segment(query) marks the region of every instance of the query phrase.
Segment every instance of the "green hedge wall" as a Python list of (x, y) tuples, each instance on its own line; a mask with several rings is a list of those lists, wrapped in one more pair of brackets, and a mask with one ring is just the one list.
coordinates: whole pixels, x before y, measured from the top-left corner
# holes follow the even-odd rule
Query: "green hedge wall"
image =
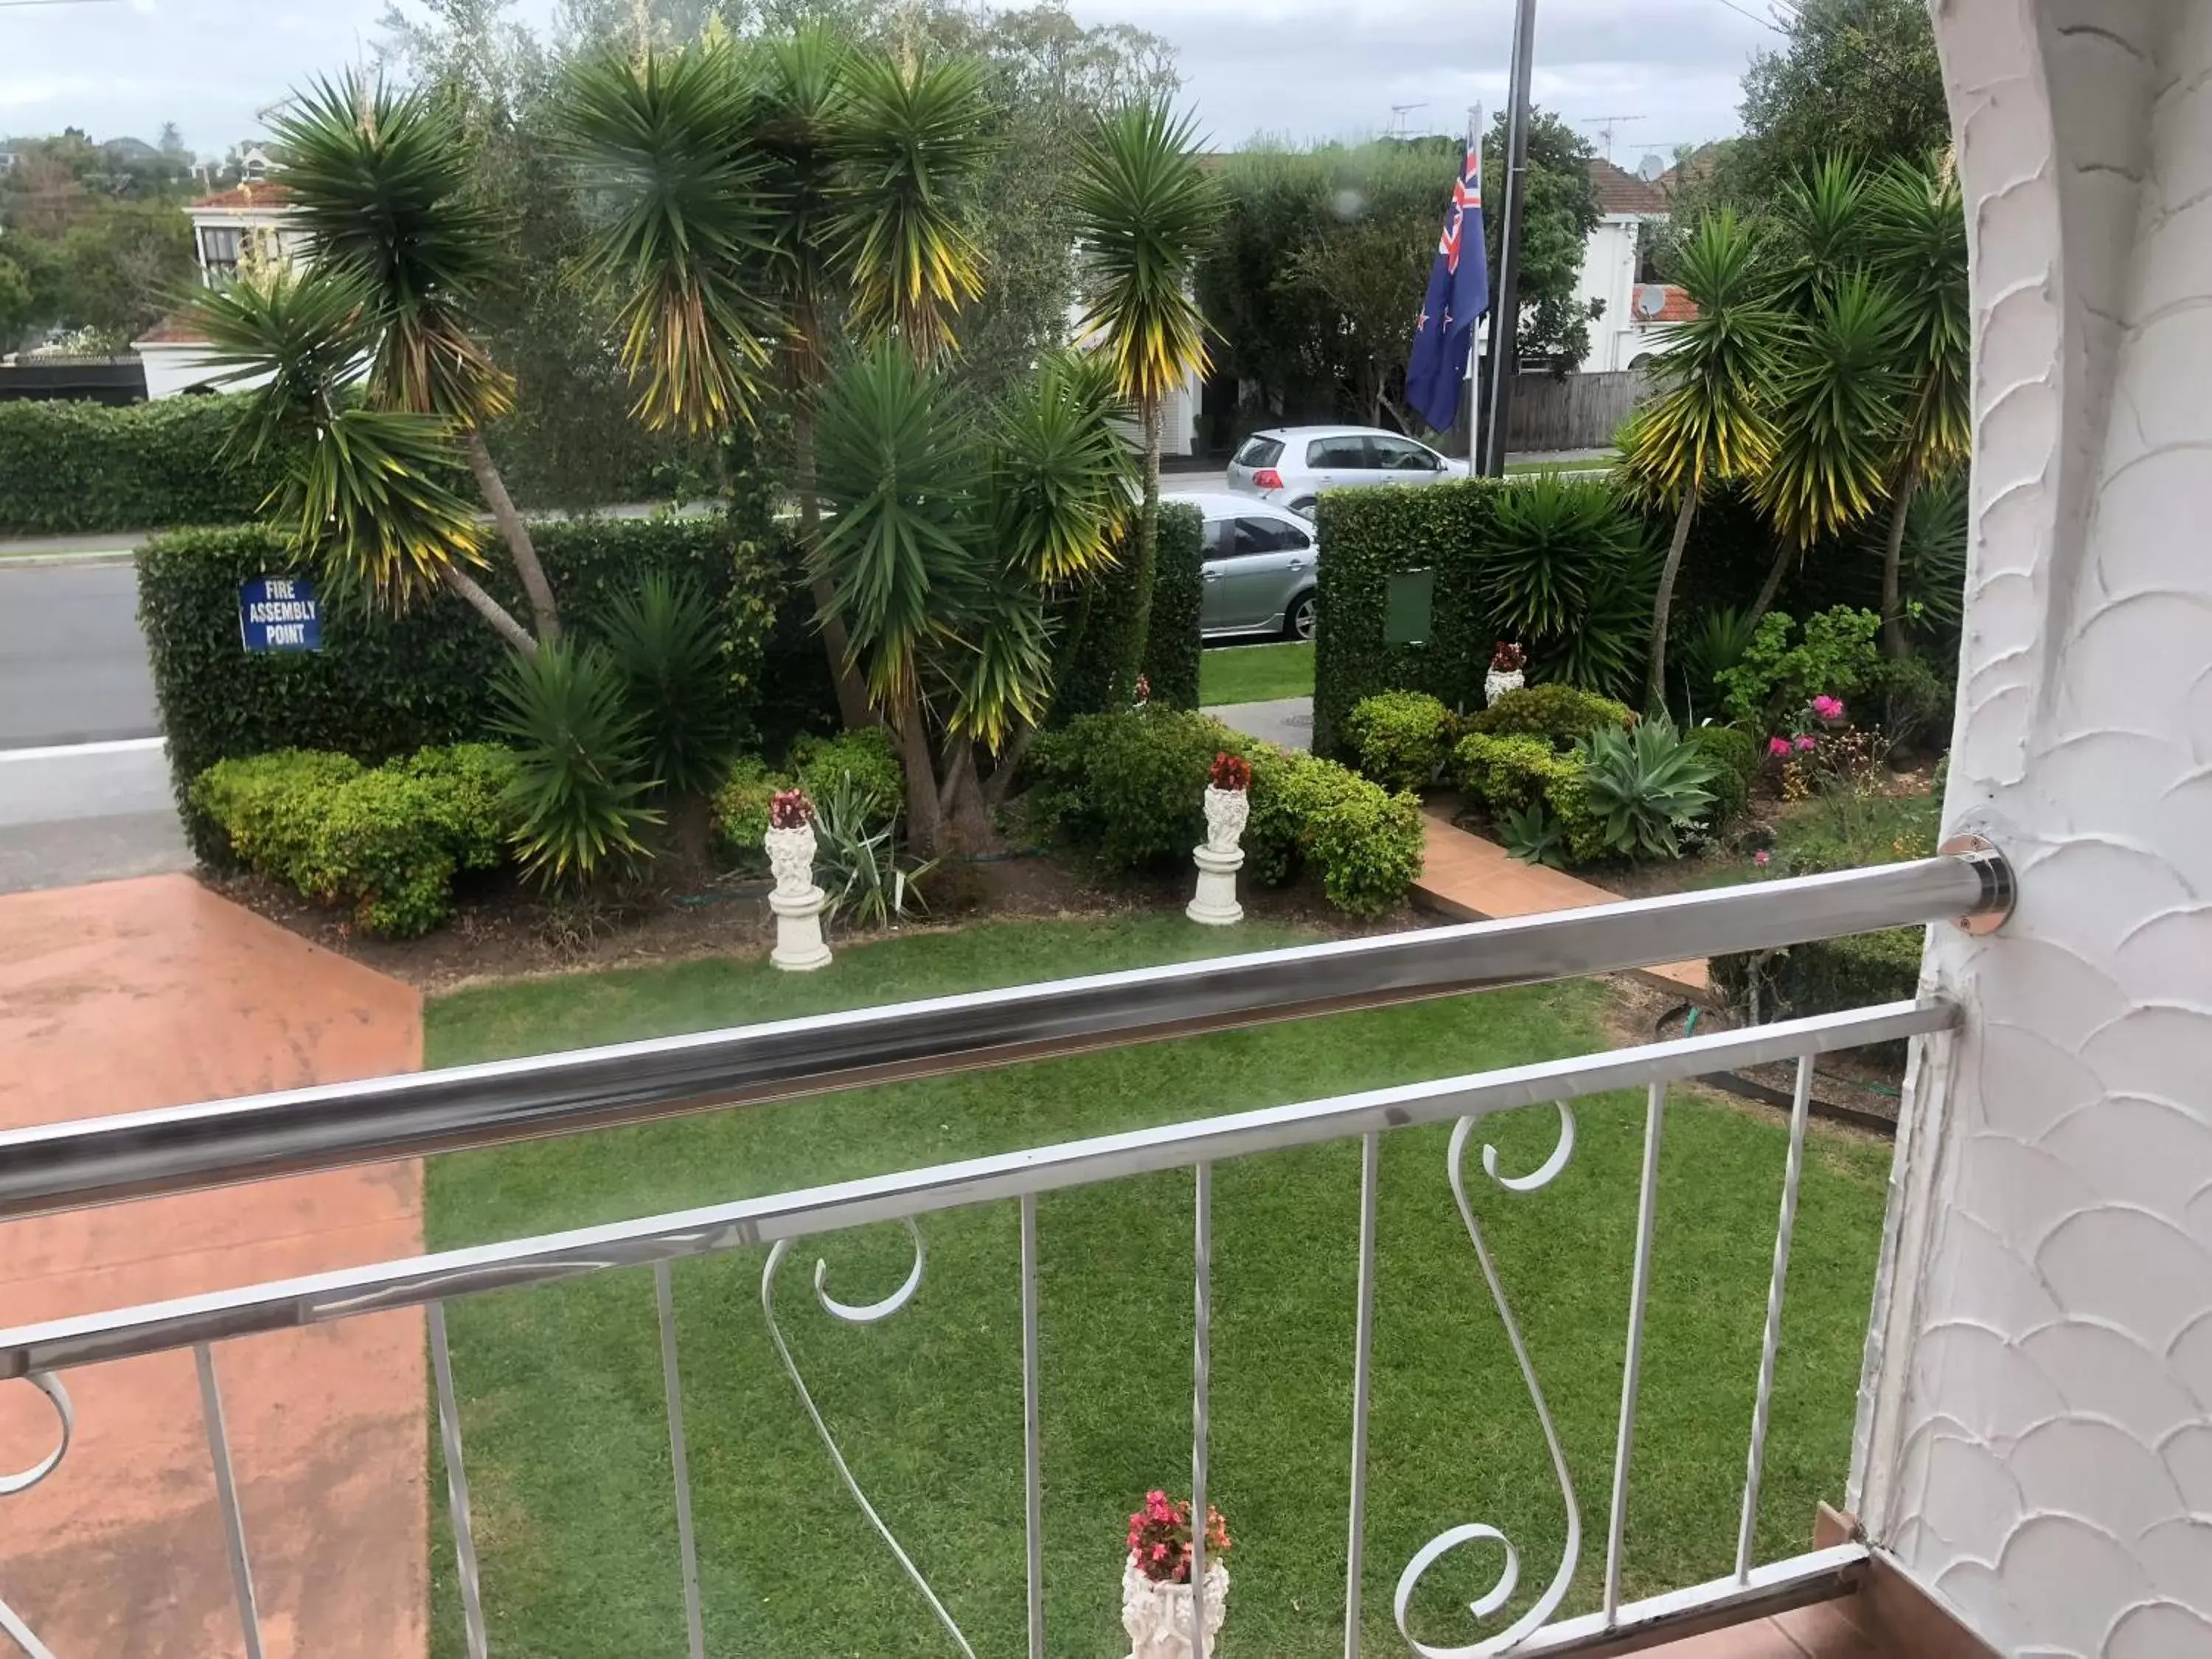
[[(296, 569), (283, 536), (262, 526), (173, 532), (150, 540), (138, 554), (139, 608), (180, 803), (191, 778), (218, 760), (290, 748), (340, 751), (371, 764), (416, 749), (491, 736), (492, 682), (506, 647), (476, 614), (450, 595), (436, 594), (397, 618), (332, 605), (326, 611), (319, 653), (249, 654), (240, 645), (236, 594), (243, 580)], [(751, 540), (732, 520), (719, 518), (645, 520), (582, 520), (538, 526), (533, 535), (571, 632), (588, 637), (603, 602), (656, 568), (692, 571), (731, 617), (731, 684), (764, 742), (781, 743), (799, 731), (835, 726), (835, 702), (794, 554), (784, 539)], [(483, 583), (511, 607), (522, 606), (512, 570), (495, 549)], [(220, 854), (209, 824), (188, 810), (186, 830), (204, 857)]]
[(119, 408), (69, 400), (0, 403), (0, 534), (67, 534), (240, 522), (252, 518), (283, 470), (275, 456), (249, 467), (226, 460), (220, 453), (231, 426), (235, 399), (224, 397), (185, 397)]
[[(244, 465), (222, 455), (239, 398), (233, 396), (188, 396), (116, 408), (76, 401), (0, 403), (0, 534), (67, 534), (236, 524), (252, 520), (283, 471), (281, 455)], [(540, 409), (523, 411), (486, 429), (488, 441), (513, 497), (526, 507), (581, 508), (696, 494), (717, 468), (747, 465), (745, 453), (720, 463), (702, 444), (656, 437), (585, 416), (565, 422)], [(459, 470), (453, 481), (469, 500), (477, 499), (473, 481)]]
[[(1315, 748), (1319, 753), (1343, 758), (1342, 720), (1357, 702), (1387, 690), (1425, 691), (1462, 714), (1481, 707), (1480, 690), (1497, 635), (1475, 592), (1475, 557), (1494, 517), (1500, 483), (1478, 479), (1425, 486), (1328, 491), (1320, 499), (1316, 518), (1320, 544), (1315, 708)], [(1434, 607), (1429, 640), (1419, 646), (1390, 646), (1383, 642), (1389, 577), (1425, 568), (1434, 570)]]
[[(1172, 502), (1163, 505), (1150, 628), (1144, 667), (1154, 702), (1177, 708), (1196, 708), (1199, 701), (1202, 572), (1202, 517), (1194, 506)], [(1134, 555), (1129, 554), (1091, 586), (1087, 622), (1080, 617), (1084, 601), (1079, 598), (1061, 606), (1054, 620), (1061, 643), (1051, 724), (1062, 725), (1076, 715), (1107, 712), (1113, 677), (1133, 619)]]

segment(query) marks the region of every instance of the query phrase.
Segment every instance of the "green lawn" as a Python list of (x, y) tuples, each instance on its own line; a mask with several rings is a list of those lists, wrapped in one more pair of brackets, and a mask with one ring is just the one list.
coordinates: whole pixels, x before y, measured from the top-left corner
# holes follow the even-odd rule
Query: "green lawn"
[(1310, 696), (1314, 688), (1314, 646), (1310, 642), (1293, 642), (1267, 646), (1213, 647), (1202, 652), (1200, 698), (1203, 705), (1237, 703)]
[[(426, 1227), (435, 1248), (1603, 1046), (1603, 988), (1572, 984), (1342, 1015), (432, 1161)], [(635, 1269), (453, 1304), (451, 1318), (494, 1652), (569, 1659), (675, 1659), (684, 1642), (650, 1275)], [(795, 1357), (862, 1485), (985, 1656), (1020, 1652), (1024, 1615), (1017, 1212), (1009, 1202), (927, 1218), (927, 1278), (914, 1305), (872, 1328), (835, 1323), (808, 1293), (817, 1255), (842, 1300), (872, 1301), (898, 1285), (910, 1261), (903, 1231), (888, 1225), (794, 1250), (779, 1303)], [(1212, 1491), (1237, 1538), (1224, 1659), (1294, 1659), (1340, 1653), (1358, 1174), (1356, 1143), (1228, 1163), (1215, 1170)], [(1117, 1580), (1124, 1517), (1148, 1486), (1188, 1485), (1191, 1178), (1176, 1173), (1044, 1196), (1040, 1209), (1048, 1622), (1054, 1656), (1121, 1656)], [(778, 1656), (945, 1656), (953, 1650), (845, 1495), (773, 1354), (759, 1308), (760, 1250), (679, 1264), (675, 1277), (710, 1651)], [(1523, 1607), (1553, 1572), (1564, 1519), (1540, 1434), (1444, 1181), (1444, 1127), (1395, 1131), (1383, 1143), (1365, 1611), (1374, 1650), (1392, 1652), (1391, 1590), (1409, 1553), (1448, 1525), (1486, 1520), (1520, 1544)], [(1730, 1564), (1784, 1146), (1778, 1122), (1717, 1103), (1680, 1097), (1669, 1110), (1626, 1579), (1632, 1596), (1717, 1576)], [(720, 960), (462, 991), (429, 1006), (428, 1059), (436, 1066), (1273, 944), (1291, 936), (1249, 926), (1228, 939), (1155, 915), (1102, 923), (1006, 922), (845, 949), (830, 972), (803, 977)], [(1468, 1167), (1473, 1193), (1567, 1445), (1584, 1528), (1574, 1607), (1595, 1606), (1601, 1571), (1642, 1125), (1640, 1098), (1584, 1102), (1575, 1159), (1547, 1189), (1515, 1196)], [(1760, 1524), (1765, 1553), (1804, 1548), (1815, 1499), (1841, 1497), (1887, 1154), (1814, 1127)], [(1414, 1598), (1415, 1630), (1433, 1644), (1472, 1640), (1465, 1603), (1493, 1581), (1500, 1557), (1488, 1546), (1439, 1563)], [(1556, 1117), (1548, 1106), (1492, 1121), (1505, 1170), (1532, 1169), (1552, 1146)], [(434, 1558), (434, 1653), (464, 1651), (443, 1521)]]

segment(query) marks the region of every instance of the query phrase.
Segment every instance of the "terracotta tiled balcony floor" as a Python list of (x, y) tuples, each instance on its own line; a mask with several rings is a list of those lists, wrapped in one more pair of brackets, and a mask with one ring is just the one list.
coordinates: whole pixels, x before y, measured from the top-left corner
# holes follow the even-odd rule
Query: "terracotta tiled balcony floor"
[(1798, 1609), (1644, 1650), (1655, 1659), (1896, 1659), (1900, 1650), (1894, 1642), (1883, 1639), (1873, 1627), (1873, 1620), (1858, 1597), (1853, 1596)]
[[(15, 1127), (413, 1069), (421, 1064), (420, 999), (409, 988), (315, 947), (177, 875), (0, 897), (0, 1125)], [(427, 1649), (426, 1376), (422, 1317), (410, 1311), (219, 1345), (215, 1349), (269, 1656), (421, 1656)], [(59, 1468), (37, 1488), (0, 1500), (0, 1594), (58, 1655), (222, 1659), (243, 1653), (191, 1356), (180, 1352), (68, 1372), (77, 1432)], [(409, 1254), (421, 1249), (419, 1166), (403, 1163), (15, 1222), (0, 1228), (0, 1322), (11, 1326)], [(54, 1420), (42, 1397), (21, 1382), (0, 1385), (0, 1469), (30, 1467), (53, 1445)]]

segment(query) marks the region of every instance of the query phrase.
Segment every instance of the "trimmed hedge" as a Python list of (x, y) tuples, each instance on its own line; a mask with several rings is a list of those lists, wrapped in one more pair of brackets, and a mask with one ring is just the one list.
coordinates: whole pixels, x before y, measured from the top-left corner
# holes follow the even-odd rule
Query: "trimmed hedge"
[[(1762, 1021), (1807, 1016), (1914, 998), (1917, 994), (1924, 942), (1924, 929), (1903, 928), (1804, 943), (1765, 954), (1757, 968), (1760, 981), (1759, 1012)], [(1753, 957), (1747, 952), (1711, 957), (1708, 965), (1715, 986), (1735, 1009), (1748, 1012)], [(1875, 1051), (1901, 1058), (1904, 1043), (1878, 1045)]]
[(1484, 802), (1494, 818), (1508, 811), (1521, 811), (1540, 800), (1557, 820), (1566, 840), (1568, 861), (1579, 864), (1602, 860), (1608, 853), (1604, 819), (1589, 800), (1582, 762), (1540, 735), (1472, 732), (1462, 738), (1453, 753), (1452, 771), (1462, 789)]
[(1362, 700), (1345, 718), (1345, 737), (1362, 773), (1390, 790), (1417, 789), (1431, 784), (1449, 758), (1458, 732), (1458, 720), (1440, 700), (1424, 693), (1395, 690)]
[(221, 453), (234, 421), (234, 397), (188, 397), (117, 408), (70, 400), (0, 402), (0, 534), (68, 534), (241, 522), (252, 518), (283, 473), (283, 459), (274, 454), (250, 465), (228, 459)]
[[(282, 534), (264, 526), (173, 532), (150, 540), (138, 554), (139, 610), (180, 801), (191, 780), (218, 761), (289, 749), (335, 750), (370, 764), (428, 746), (488, 738), (496, 729), (492, 684), (507, 648), (477, 614), (452, 596), (434, 595), (397, 618), (337, 604), (325, 605), (321, 652), (256, 654), (240, 647), (238, 585), (254, 575), (289, 574), (299, 568)], [(835, 725), (835, 702), (794, 554), (781, 538), (752, 540), (730, 519), (636, 520), (583, 520), (537, 526), (532, 535), (572, 633), (588, 638), (603, 602), (657, 568), (690, 572), (727, 616), (730, 690), (763, 741), (781, 744), (803, 726)], [(495, 548), (481, 579), (502, 601), (521, 608), (513, 570)], [(186, 810), (186, 832), (203, 857), (219, 857), (223, 847), (199, 811)]]
[(347, 904), (362, 931), (395, 937), (414, 937), (439, 926), (451, 911), (451, 881), (459, 869), (490, 869), (502, 862), (519, 823), (508, 799), (516, 762), (512, 750), (491, 744), (428, 748), (373, 769), (341, 753), (294, 750), (219, 762), (191, 781), (192, 807), (219, 830), (233, 858), (316, 899)]
[(1548, 684), (1526, 687), (1508, 692), (1466, 722), (1468, 731), (1486, 735), (1538, 737), (1563, 750), (1607, 726), (1625, 729), (1634, 723), (1634, 714), (1624, 704), (1569, 685)]
[(1717, 824), (1727, 823), (1746, 811), (1760, 768), (1759, 746), (1750, 733), (1735, 726), (1710, 725), (1693, 727), (1685, 734), (1716, 774), (1705, 786), (1715, 799), (1711, 820)]
[[(1188, 503), (1163, 503), (1151, 618), (1144, 666), (1153, 702), (1173, 708), (1194, 708), (1199, 704), (1203, 516)], [(1054, 618), (1060, 657), (1050, 724), (1062, 726), (1076, 716), (1109, 712), (1112, 682), (1134, 618), (1135, 569), (1133, 550), (1079, 594), (1058, 608)]]
[(1381, 914), (1400, 902), (1421, 870), (1424, 837), (1418, 799), (1407, 792), (1393, 794), (1336, 763), (1250, 739), (1200, 712), (1153, 708), (1083, 717), (1039, 738), (1026, 761), (1030, 786), (1024, 799), (1036, 829), (1092, 852), (1109, 868), (1126, 871), (1186, 867), (1191, 848), (1204, 838), (1203, 793), (1215, 755), (1236, 752), (1251, 763), (1250, 817), (1243, 840), (1247, 872), (1263, 885), (1280, 884), (1306, 868), (1317, 873), (1330, 902), (1355, 915)]

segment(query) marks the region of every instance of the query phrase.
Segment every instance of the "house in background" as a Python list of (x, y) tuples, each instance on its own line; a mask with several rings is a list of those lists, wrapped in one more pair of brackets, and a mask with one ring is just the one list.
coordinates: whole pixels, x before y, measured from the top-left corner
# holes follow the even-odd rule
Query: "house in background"
[[(290, 224), (291, 211), (282, 184), (251, 177), (235, 186), (195, 200), (187, 210), (191, 222), (194, 255), (200, 282), (210, 286), (235, 277), (242, 266), (287, 264), (303, 252), (303, 238)], [(217, 372), (209, 358), (206, 337), (177, 315), (172, 315), (133, 344), (145, 367), (147, 397), (151, 399), (212, 390), (211, 379)]]
[[(1695, 313), (1686, 294), (1677, 286), (1657, 282), (1645, 260), (1645, 225), (1667, 219), (1669, 200), (1660, 179), (1630, 173), (1602, 158), (1592, 161), (1591, 173), (1600, 197), (1601, 218), (1587, 240), (1575, 297), (1580, 302), (1599, 301), (1603, 308), (1589, 326), (1589, 348), (1577, 370), (1586, 374), (1633, 369), (1658, 351), (1664, 325), (1686, 319)], [(1656, 173), (1649, 162), (1644, 171)]]

